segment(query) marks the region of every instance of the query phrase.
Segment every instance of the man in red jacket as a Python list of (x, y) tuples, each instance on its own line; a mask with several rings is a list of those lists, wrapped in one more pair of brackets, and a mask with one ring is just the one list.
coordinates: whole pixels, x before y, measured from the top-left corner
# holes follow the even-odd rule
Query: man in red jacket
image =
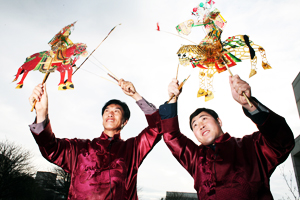
[(111, 100), (106, 103), (102, 110), (103, 124), (104, 130), (100, 136), (92, 140), (84, 139), (62, 139), (56, 138), (51, 128), (50, 122), (48, 118), (48, 99), (45, 85), (39, 85), (35, 87), (32, 94), (29, 99), (31, 104), (36, 98), (37, 102), (35, 106), (36, 112), (36, 120), (30, 127), (32, 133), (38, 145), (43, 156), (49, 161), (61, 167), (67, 172), (71, 174), (71, 181), (69, 191), (68, 199), (89, 200), (106, 200), (110, 199), (119, 200), (134, 200), (138, 199), (136, 186), (137, 182), (137, 174), (139, 167), (143, 160), (153, 147), (161, 138), (158, 127), (160, 122), (160, 117), (155, 106), (149, 103), (139, 95), (131, 82), (127, 82), (122, 79), (118, 82), (125, 94), (131, 96), (145, 113), (149, 126), (138, 135), (125, 141), (121, 139), (120, 131), (126, 125), (130, 116), (130, 112), (126, 104), (118, 100)]
[[(176, 98), (172, 99), (171, 103), (162, 105), (159, 110), (162, 119), (161, 126), (164, 140), (174, 156), (178, 161), (189, 173), (194, 179), (194, 187), (197, 192), (198, 199), (237, 200), (273, 199), (272, 195), (270, 191), (269, 178), (277, 166), (285, 161), (294, 146), (294, 139), (293, 134), (283, 117), (279, 116), (263, 105), (251, 95), (251, 87), (237, 76), (230, 78), (230, 83), (233, 99), (237, 101), (242, 107), (245, 114), (257, 125), (258, 131), (250, 135), (246, 135), (242, 138), (236, 138), (229, 135), (229, 133), (224, 133), (222, 129), (222, 122), (215, 111), (210, 109), (202, 108), (197, 109), (190, 117), (190, 126), (194, 134), (201, 145), (199, 146), (180, 132), (178, 123)], [(169, 96), (179, 96), (178, 85), (178, 81), (174, 78), (168, 87)], [(254, 106), (250, 107), (243, 95), (243, 91), (250, 98)]]

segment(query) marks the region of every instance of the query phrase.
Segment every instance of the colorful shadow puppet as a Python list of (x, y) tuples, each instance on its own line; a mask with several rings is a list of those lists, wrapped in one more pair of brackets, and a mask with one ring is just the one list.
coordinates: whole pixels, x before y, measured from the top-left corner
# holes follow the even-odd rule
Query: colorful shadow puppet
[[(87, 46), (82, 43), (73, 43), (69, 38), (70, 33), (71, 35), (71, 30), (76, 22), (65, 27), (58, 33), (52, 38), (48, 44), (51, 46), (51, 50), (47, 51), (40, 52), (27, 57), (25, 63), (19, 68), (15, 78), (13, 82), (17, 80), (20, 75), (23, 74), (21, 80), (15, 89), (19, 89), (23, 87), (23, 83), (29, 71), (34, 70), (38, 70), (44, 73), (48, 70), (53, 73), (55, 70), (59, 71), (61, 76), (58, 88), (59, 90), (74, 89), (74, 85), (72, 82), (72, 74), (73, 70), (72, 67), (74, 67), (77, 60), (82, 56), (86, 56), (87, 52), (86, 50)], [(67, 82), (64, 81), (65, 75), (67, 71)]]
[(207, 34), (203, 40), (201, 41), (199, 45), (183, 45), (177, 52), (180, 64), (186, 66), (190, 64), (194, 67), (199, 67), (200, 69), (199, 75), (200, 83), (200, 87), (197, 94), (197, 97), (205, 96), (205, 102), (214, 98), (213, 91), (213, 77), (216, 72), (220, 73), (227, 70), (227, 68), (234, 66), (243, 59), (251, 59), (251, 69), (249, 77), (250, 77), (256, 74), (256, 70), (257, 58), (255, 54), (256, 51), (260, 52), (262, 59), (262, 66), (265, 70), (271, 68), (267, 61), (265, 51), (262, 47), (252, 42), (247, 35), (239, 35), (233, 36), (222, 42), (221, 39), (221, 34), (227, 22), (221, 15), (218, 9), (211, 10), (214, 2), (208, 0), (205, 4), (201, 2), (198, 7), (194, 8), (192, 13), (197, 19), (195, 20), (191, 19), (180, 24), (176, 28), (179, 34), (189, 35), (193, 27), (204, 26)]

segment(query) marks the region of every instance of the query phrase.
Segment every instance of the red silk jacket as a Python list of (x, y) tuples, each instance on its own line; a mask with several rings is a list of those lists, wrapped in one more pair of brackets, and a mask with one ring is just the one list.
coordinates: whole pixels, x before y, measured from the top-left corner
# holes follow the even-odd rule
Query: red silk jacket
[(203, 145), (197, 146), (195, 143), (180, 132), (177, 117), (162, 120), (162, 131), (164, 140), (174, 156), (189, 173), (194, 179), (194, 187), (197, 192), (198, 199), (213, 200), (251, 200), (262, 199), (264, 200), (273, 199), (271, 192), (270, 193), (269, 179), (277, 165), (285, 161), (294, 146), (294, 139), (293, 134), (286, 122), (285, 119), (269, 110), (269, 115), (266, 121), (261, 125), (257, 125), (259, 132), (256, 132), (251, 135), (247, 135), (242, 138), (235, 138), (226, 133), (215, 140), (215, 150)]
[(134, 200), (138, 199), (136, 186), (137, 182), (137, 175), (138, 169), (143, 160), (157, 142), (162, 138), (159, 133), (160, 117), (157, 110), (155, 113), (146, 116), (149, 126), (142, 131), (137, 137), (130, 138), (125, 141), (121, 139), (119, 134), (114, 136), (110, 141), (107, 135), (103, 133), (99, 138), (94, 138), (92, 141), (79, 139), (62, 139), (56, 138), (51, 128), (50, 121), (42, 132), (38, 134), (32, 133), (38, 145), (43, 156), (51, 162), (61, 167), (67, 172), (71, 174), (71, 181), (68, 199), (89, 200), (104, 200), (108, 199), (121, 200)]

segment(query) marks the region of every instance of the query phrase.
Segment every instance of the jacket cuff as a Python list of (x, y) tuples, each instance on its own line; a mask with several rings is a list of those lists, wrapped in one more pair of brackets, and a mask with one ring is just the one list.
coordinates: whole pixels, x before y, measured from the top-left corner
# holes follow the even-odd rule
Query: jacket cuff
[(153, 113), (148, 115), (148, 114), (145, 115), (149, 126), (150, 128), (154, 128), (158, 126), (159, 123), (161, 118), (160, 117), (158, 110), (157, 110)]
[(264, 124), (264, 123), (267, 119), (269, 115), (270, 111), (270, 109), (269, 109), (258, 101), (255, 97), (251, 97), (257, 104), (257, 109), (251, 113), (250, 113), (247, 109), (243, 108), (244, 114), (253, 121), (256, 125), (260, 125)]
[(39, 123), (36, 123), (36, 118), (35, 120), (30, 126), (29, 124), (30, 130), (31, 132), (37, 135), (38, 135), (44, 130), (47, 125), (48, 125), (49, 121), (48, 115), (47, 115), (44, 121)]
[(171, 118), (162, 120), (161, 123), (161, 130), (162, 128), (161, 132), (164, 133), (171, 132), (175, 132), (179, 131), (179, 129), (178, 116)]
[(150, 103), (142, 97), (142, 99), (138, 101), (136, 101), (137, 104), (144, 113), (144, 114), (148, 114), (148, 115), (152, 114), (157, 110), (155, 106), (156, 105), (154, 105), (151, 103)]
[(265, 122), (260, 125), (257, 125), (257, 127), (261, 133), (265, 136), (269, 135), (269, 137), (275, 137), (275, 135), (274, 134), (278, 132), (278, 125), (280, 124), (284, 124), (286, 123), (284, 118), (275, 113), (270, 110), (267, 117), (265, 121)]
[(35, 139), (37, 144), (40, 146), (44, 146), (50, 143), (54, 138), (54, 134), (53, 134), (51, 126), (50, 121), (49, 122), (43, 130), (38, 134), (32, 131), (32, 134)]
[(168, 103), (162, 104), (159, 108), (159, 113), (161, 117), (161, 119), (165, 119), (172, 118), (176, 116), (177, 116), (177, 102), (173, 103), (166, 104)]

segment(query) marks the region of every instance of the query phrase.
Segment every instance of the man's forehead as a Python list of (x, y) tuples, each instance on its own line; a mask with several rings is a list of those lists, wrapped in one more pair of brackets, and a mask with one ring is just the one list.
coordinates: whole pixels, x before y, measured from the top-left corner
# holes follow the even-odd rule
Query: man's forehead
[(123, 109), (121, 105), (117, 104), (112, 104), (108, 105), (105, 109), (119, 109), (123, 111)]
[(205, 116), (212, 116), (210, 114), (204, 111), (201, 112), (196, 116), (192, 119), (192, 123), (197, 119), (202, 117)]

